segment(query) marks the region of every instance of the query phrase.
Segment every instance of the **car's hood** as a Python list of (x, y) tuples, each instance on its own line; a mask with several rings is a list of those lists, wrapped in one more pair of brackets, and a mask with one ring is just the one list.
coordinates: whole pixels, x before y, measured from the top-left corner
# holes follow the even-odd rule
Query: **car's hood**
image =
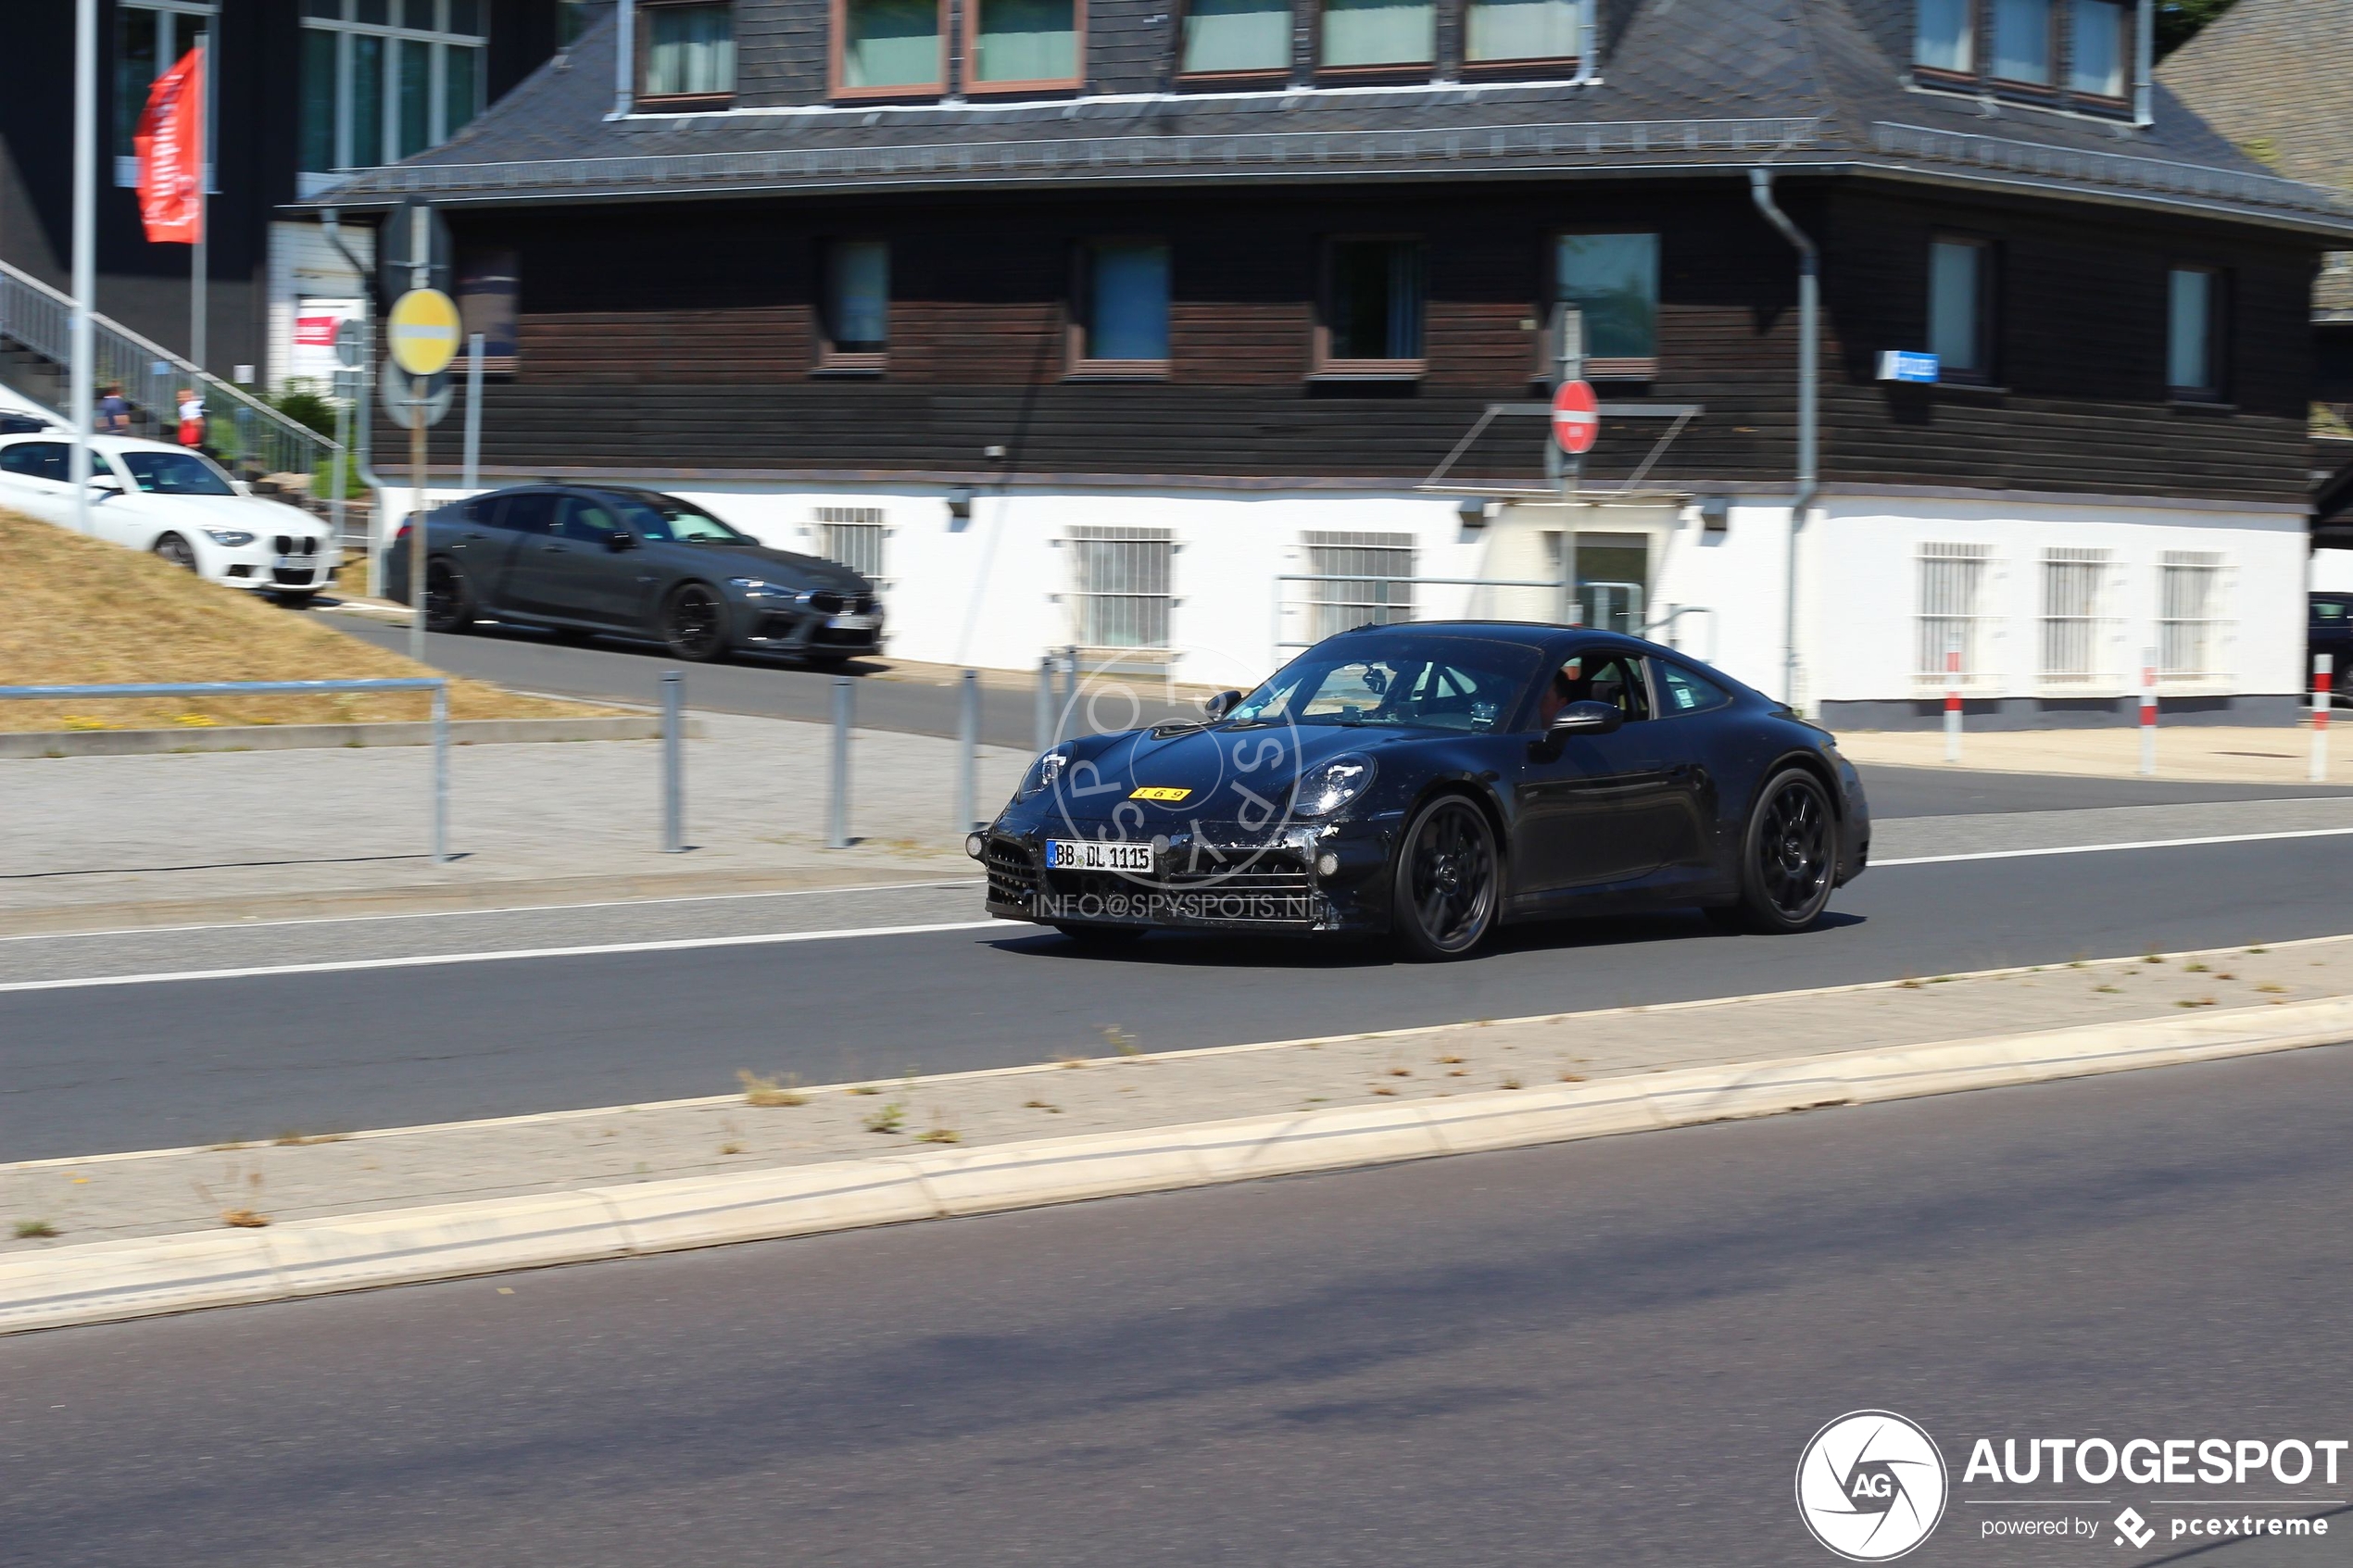
[(1227, 725), (1181, 729), (1167, 725), (1072, 741), (1072, 762), (1064, 771), (1049, 809), (1073, 822), (1121, 822), (1131, 833), (1144, 823), (1175, 824), (1198, 821), (1262, 825), (1283, 815), (1300, 774), (1346, 753), (1372, 756), (1419, 737), (1415, 732), (1326, 725)]
[(258, 497), (233, 495), (160, 495), (141, 492), (113, 495), (99, 504), (107, 508), (119, 507), (165, 521), (182, 521), (191, 526), (250, 532), (264, 537), (283, 533), (299, 536), (325, 535), (326, 525), (308, 514), (285, 504)]
[(720, 559), (729, 564), (729, 575), (759, 578), (795, 589), (828, 588), (857, 596), (872, 592), (872, 584), (855, 571), (824, 558), (762, 546), (672, 544), (660, 546), (702, 562)]

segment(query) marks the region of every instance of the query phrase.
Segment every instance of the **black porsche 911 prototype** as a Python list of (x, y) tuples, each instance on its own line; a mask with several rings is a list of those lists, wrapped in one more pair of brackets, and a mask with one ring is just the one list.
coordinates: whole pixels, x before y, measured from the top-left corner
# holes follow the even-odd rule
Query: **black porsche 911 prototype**
[(1365, 627), (1326, 639), (1249, 694), (1224, 692), (1205, 702), (1208, 718), (1064, 741), (1037, 759), (997, 820), (967, 843), (988, 870), (988, 909), (1000, 918), (1051, 924), (1082, 941), (1125, 940), (1151, 929), (1392, 934), (1410, 955), (1437, 960), (1469, 954), (1501, 922), (1670, 906), (1699, 906), (1728, 926), (1770, 933), (1805, 929), (1867, 861), (1870, 822), (1860, 780), (1830, 736), (1783, 705), (1668, 648), (1616, 633), (1527, 623), (1453, 622)]

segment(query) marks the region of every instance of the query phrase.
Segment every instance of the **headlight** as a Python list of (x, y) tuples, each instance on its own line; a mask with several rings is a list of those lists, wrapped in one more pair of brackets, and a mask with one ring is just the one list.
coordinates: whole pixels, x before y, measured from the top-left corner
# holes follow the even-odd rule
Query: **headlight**
[(1318, 818), (1332, 814), (1361, 795), (1371, 784), (1377, 769), (1369, 756), (1348, 754), (1331, 759), (1310, 770), (1301, 778), (1294, 799), (1294, 812), (1301, 817)]
[(243, 531), (205, 529), (205, 533), (216, 544), (224, 547), (238, 547), (247, 546), (254, 542), (255, 534)]
[(735, 577), (728, 580), (730, 586), (743, 590), (756, 596), (769, 591), (770, 585), (761, 579), (750, 577)]
[(1028, 799), (1053, 786), (1059, 780), (1069, 760), (1068, 753), (1058, 749), (1040, 755), (1024, 777), (1016, 793), (1015, 799)]

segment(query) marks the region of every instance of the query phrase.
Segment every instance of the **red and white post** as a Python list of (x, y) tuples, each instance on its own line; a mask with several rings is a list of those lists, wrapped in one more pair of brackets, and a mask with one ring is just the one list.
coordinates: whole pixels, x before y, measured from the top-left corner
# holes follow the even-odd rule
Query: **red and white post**
[(2157, 681), (2158, 660), (2157, 649), (2145, 649), (2139, 719), (2140, 748), (2139, 774), (2153, 777), (2157, 770), (2156, 752), (2158, 712)]
[(1949, 764), (1957, 764), (1961, 759), (1962, 709), (1962, 660), (1960, 638), (1957, 633), (1949, 634), (1945, 655), (1946, 690), (1944, 711), (1944, 760)]
[(2312, 683), (2312, 740), (2309, 779), (2315, 784), (2326, 783), (2328, 770), (2327, 748), (2327, 730), (2332, 696), (2333, 657), (2326, 654), (2315, 654), (2313, 658)]

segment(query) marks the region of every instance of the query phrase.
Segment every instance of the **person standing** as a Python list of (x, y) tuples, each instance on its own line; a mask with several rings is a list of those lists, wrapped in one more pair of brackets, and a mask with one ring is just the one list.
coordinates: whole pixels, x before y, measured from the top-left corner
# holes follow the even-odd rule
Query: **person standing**
[(107, 383), (97, 408), (96, 433), (127, 437), (131, 433), (131, 407), (122, 394), (120, 383)]
[(179, 393), (178, 414), (178, 440), (180, 445), (193, 448), (202, 446), (206, 421), (203, 403), (194, 388), (182, 388)]

